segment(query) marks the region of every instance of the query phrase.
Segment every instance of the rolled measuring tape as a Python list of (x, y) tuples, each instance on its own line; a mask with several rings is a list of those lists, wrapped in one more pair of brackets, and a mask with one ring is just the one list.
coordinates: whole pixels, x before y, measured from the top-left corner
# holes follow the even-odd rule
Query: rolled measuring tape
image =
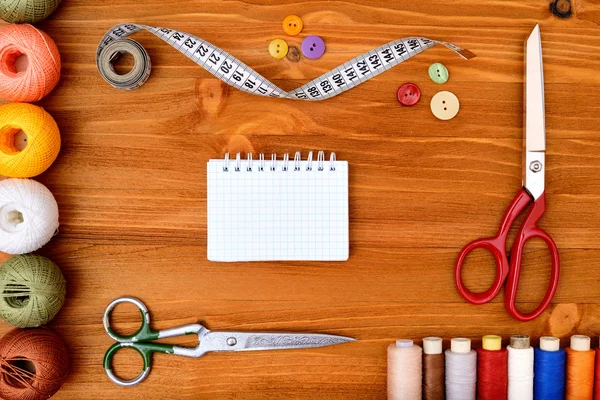
[[(323, 100), (336, 96), (405, 61), (437, 44), (441, 44), (453, 51), (466, 60), (476, 57), (474, 53), (451, 43), (428, 39), (423, 37), (413, 37), (393, 41), (360, 55), (298, 88), (288, 92), (284, 91), (242, 62), (221, 49), (202, 39), (190, 34), (172, 29), (135, 24), (118, 24), (105, 34), (98, 47), (96, 59), (99, 72), (107, 82), (117, 89), (130, 90), (140, 87), (149, 78), (151, 67), (150, 58), (144, 48), (138, 43), (125, 37), (141, 30), (147, 30), (175, 48), (219, 79), (238, 89), (251, 94), (279, 98), (310, 100)], [(134, 58), (134, 69), (127, 74), (120, 76), (115, 72), (112, 64), (123, 52), (130, 53)]]

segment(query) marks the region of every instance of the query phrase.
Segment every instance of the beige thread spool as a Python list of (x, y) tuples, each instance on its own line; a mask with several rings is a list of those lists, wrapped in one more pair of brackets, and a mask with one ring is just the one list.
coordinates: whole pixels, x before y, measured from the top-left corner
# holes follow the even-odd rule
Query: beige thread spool
[(414, 344), (412, 340), (398, 340), (392, 344), (388, 348), (388, 400), (422, 400), (422, 348)]

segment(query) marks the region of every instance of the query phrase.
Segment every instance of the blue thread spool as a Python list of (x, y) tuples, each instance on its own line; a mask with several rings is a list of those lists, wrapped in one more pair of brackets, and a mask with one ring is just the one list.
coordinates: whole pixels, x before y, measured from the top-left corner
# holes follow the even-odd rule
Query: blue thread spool
[(566, 352), (559, 348), (560, 344), (559, 339), (554, 337), (542, 337), (540, 340), (540, 348), (535, 348), (534, 369), (534, 400), (563, 400), (565, 393), (565, 378)]

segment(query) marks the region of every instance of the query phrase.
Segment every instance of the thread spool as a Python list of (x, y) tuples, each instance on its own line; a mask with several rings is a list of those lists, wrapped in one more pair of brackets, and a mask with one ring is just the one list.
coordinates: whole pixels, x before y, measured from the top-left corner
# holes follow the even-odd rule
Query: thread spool
[(60, 4), (60, 0), (0, 0), (0, 18), (9, 23), (35, 23), (46, 18), (52, 14)]
[(594, 371), (595, 353), (590, 348), (590, 337), (582, 335), (571, 335), (570, 348), (566, 348), (566, 356), (567, 360), (565, 400), (581, 400), (593, 398), (594, 382)]
[(13, 102), (37, 102), (52, 91), (59, 81), (61, 65), (60, 55), (54, 41), (45, 33), (30, 25), (7, 25), (0, 29), (0, 97)]
[(48, 242), (58, 229), (58, 206), (51, 192), (43, 184), (27, 179), (8, 179), (0, 181), (0, 251), (10, 254), (18, 254), (29, 253), (38, 249)]
[(600, 400), (600, 348), (596, 348), (595, 351), (596, 355), (595, 366), (595, 375), (594, 394), (594, 400)]
[(566, 354), (564, 350), (560, 349), (560, 342), (558, 338), (545, 336), (540, 338), (540, 348), (535, 348), (534, 359), (534, 400), (563, 400), (565, 391), (565, 366)]
[(423, 339), (423, 400), (444, 400), (445, 393), (444, 376), (444, 357), (442, 347), (442, 339), (438, 337), (427, 337)]
[(67, 348), (60, 338), (50, 330), (41, 328), (24, 330), (20, 329), (15, 329), (9, 332), (0, 339), (0, 398), (7, 400), (44, 400), (54, 395), (60, 388), (64, 382), (68, 373), (69, 361)]
[(412, 340), (398, 340), (392, 344), (388, 348), (388, 400), (418, 400), (422, 399), (422, 390), (421, 386), (422, 382), (422, 348), (414, 344)]
[(534, 354), (533, 349), (530, 345), (530, 341), (529, 336), (523, 335), (513, 335), (510, 339), (510, 344), (507, 348), (508, 354), (508, 400), (524, 400), (533, 399), (533, 392)]
[(17, 178), (29, 178), (40, 174), (49, 168), (58, 156), (61, 144), (59, 129), (53, 118), (42, 107), (24, 103), (14, 103), (0, 106), (0, 175)]
[(477, 353), (471, 349), (471, 343), (470, 339), (464, 338), (453, 338), (451, 341), (451, 349), (445, 351), (445, 373), (446, 395), (447, 400), (476, 400), (476, 393)]
[(40, 256), (28, 254), (16, 256), (0, 265), (0, 318), (9, 324), (19, 327), (36, 327), (48, 323), (58, 312), (64, 303), (66, 291), (66, 282), (58, 266), (48, 259)]
[(505, 400), (507, 397), (507, 367), (507, 362), (508, 354), (506, 349), (502, 349), (502, 337), (495, 335), (487, 335), (482, 337), (482, 347), (477, 350), (478, 354), (477, 372), (477, 398), (481, 400)]

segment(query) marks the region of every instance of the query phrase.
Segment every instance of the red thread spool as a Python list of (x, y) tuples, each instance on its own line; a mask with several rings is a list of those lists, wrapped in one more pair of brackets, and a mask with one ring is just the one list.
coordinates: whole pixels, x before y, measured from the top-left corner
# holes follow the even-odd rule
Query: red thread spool
[(55, 394), (60, 388), (66, 379), (69, 362), (67, 348), (60, 338), (50, 330), (42, 328), (24, 330), (15, 328), (0, 339), (0, 398), (7, 400), (40, 400), (47, 399)]
[(477, 349), (478, 357), (477, 398), (481, 400), (505, 400), (507, 397), (508, 375), (508, 354), (506, 348), (501, 348), (501, 337), (493, 335), (483, 336), (483, 347)]

